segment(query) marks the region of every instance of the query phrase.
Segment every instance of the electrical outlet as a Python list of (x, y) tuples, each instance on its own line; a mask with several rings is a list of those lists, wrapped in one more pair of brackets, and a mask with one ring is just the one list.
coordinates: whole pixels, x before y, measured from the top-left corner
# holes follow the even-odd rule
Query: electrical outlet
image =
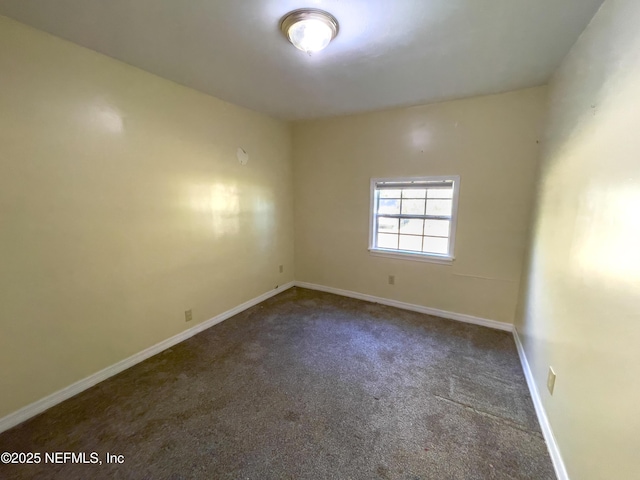
[(556, 378), (556, 374), (552, 367), (549, 367), (548, 377), (547, 382), (547, 386), (549, 391), (551, 395), (553, 395), (555, 384)]
[(192, 319), (192, 310), (190, 309), (185, 311), (185, 322), (190, 322)]
[(284, 267), (283, 265), (279, 265), (279, 272), (282, 273), (284, 272)]
[(389, 275), (388, 278), (388, 283), (391, 285), (395, 285), (395, 275)]

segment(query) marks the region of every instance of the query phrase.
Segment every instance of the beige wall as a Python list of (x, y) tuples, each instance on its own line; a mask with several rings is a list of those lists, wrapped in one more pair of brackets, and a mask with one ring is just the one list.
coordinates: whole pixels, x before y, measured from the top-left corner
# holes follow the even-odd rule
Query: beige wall
[[(289, 125), (209, 97), (0, 16), (0, 366), (0, 417), (196, 324), (293, 279), (293, 230), (291, 136)], [(236, 159), (236, 147), (243, 147), (250, 155), (248, 166), (241, 166)], [(185, 324), (184, 310), (192, 307), (194, 320)], [(286, 273), (279, 274), (278, 265), (283, 263)]]
[[(550, 85), (550, 113), (545, 142), (532, 247), (523, 291), (522, 312), (516, 323), (542, 399), (570, 477), (576, 480), (639, 479), (640, 419), (640, 225), (640, 4), (637, 0), (608, 0), (566, 58)], [(557, 376), (554, 395), (550, 396), (545, 386), (548, 365), (554, 366)]]
[[(534, 188), (534, 182), (547, 88), (540, 87), (510, 93), (325, 120), (300, 122), (294, 125), (296, 279), (458, 313), (511, 323), (515, 313)], [(461, 183), (454, 265), (444, 265), (377, 257), (368, 254), (370, 183), (372, 177), (447, 175), (460, 175)], [(389, 274), (396, 275), (396, 285), (388, 285)]]

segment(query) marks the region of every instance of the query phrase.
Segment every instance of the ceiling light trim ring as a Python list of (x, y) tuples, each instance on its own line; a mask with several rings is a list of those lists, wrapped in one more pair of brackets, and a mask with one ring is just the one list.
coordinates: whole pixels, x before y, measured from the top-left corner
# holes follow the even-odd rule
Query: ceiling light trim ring
[(313, 8), (302, 8), (291, 11), (282, 18), (280, 25), (281, 30), (289, 41), (297, 47), (291, 38), (290, 33), (290, 28), (302, 21), (309, 20), (316, 20), (320, 21), (326, 25), (331, 29), (332, 34), (329, 43), (339, 34), (339, 25), (337, 19), (332, 15), (324, 10)]

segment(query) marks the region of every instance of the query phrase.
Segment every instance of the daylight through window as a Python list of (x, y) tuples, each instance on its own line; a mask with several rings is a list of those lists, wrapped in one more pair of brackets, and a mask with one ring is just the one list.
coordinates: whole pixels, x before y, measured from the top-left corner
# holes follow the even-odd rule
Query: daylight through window
[(407, 179), (372, 179), (372, 216), (371, 223), (372, 231), (370, 249), (374, 251), (425, 257), (453, 258), (453, 242), (455, 235), (455, 215), (457, 207), (459, 176), (430, 177)]

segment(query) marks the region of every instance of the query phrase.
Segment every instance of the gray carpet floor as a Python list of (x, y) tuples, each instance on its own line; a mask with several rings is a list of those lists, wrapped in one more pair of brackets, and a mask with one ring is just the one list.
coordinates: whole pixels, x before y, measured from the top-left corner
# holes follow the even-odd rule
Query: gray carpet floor
[[(77, 479), (420, 479), (555, 479), (511, 334), (504, 332), (295, 287), (151, 358), (0, 435), (0, 452), (96, 452), (103, 464), (58, 464), (0, 465), (0, 478)], [(104, 464), (106, 452), (124, 455), (124, 464)]]

